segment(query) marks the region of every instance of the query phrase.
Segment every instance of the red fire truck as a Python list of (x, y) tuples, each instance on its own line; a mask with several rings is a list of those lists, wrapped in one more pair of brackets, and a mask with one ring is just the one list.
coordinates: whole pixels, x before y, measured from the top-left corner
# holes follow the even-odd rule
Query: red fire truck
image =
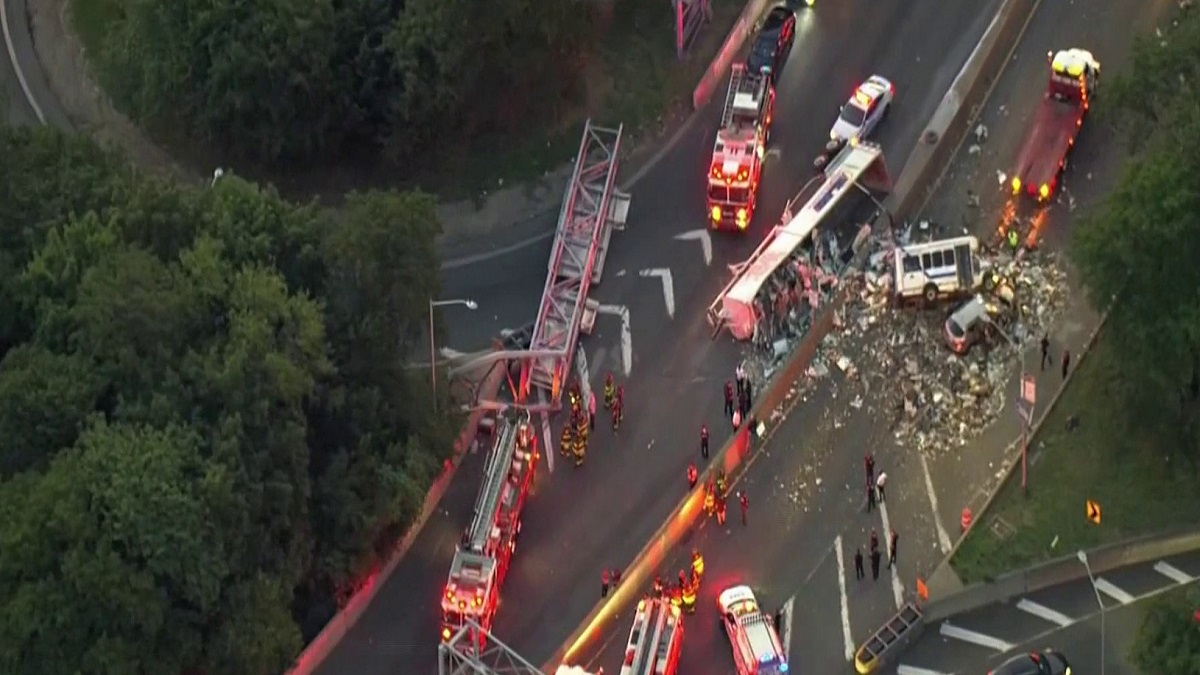
[(716, 137), (708, 174), (707, 209), (712, 229), (734, 229), (745, 232), (753, 215), (773, 110), (775, 91), (766, 72), (750, 73), (743, 64), (734, 64), (719, 131)]
[(538, 453), (534, 431), (528, 413), (507, 413), (499, 422), (470, 525), (464, 532), (452, 562), (446, 587), (441, 601), (443, 616), (441, 637), (448, 642), (470, 618), (485, 630), (490, 630), (504, 580), (508, 571), (521, 527), (521, 513), (535, 473)]
[(1047, 90), (1034, 116), (1030, 130), (1021, 149), (1011, 183), (1014, 196), (1024, 192), (1040, 202), (1046, 202), (1056, 190), (1058, 181), (1066, 165), (1068, 153), (1073, 146), (1080, 130), (1100, 75), (1100, 65), (1090, 52), (1080, 49), (1061, 50), (1050, 58), (1051, 72)]

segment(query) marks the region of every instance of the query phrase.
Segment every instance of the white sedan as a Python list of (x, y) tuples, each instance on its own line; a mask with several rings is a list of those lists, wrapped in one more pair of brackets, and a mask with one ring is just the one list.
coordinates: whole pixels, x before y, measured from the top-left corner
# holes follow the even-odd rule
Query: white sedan
[(834, 140), (849, 141), (862, 139), (869, 135), (877, 125), (886, 115), (894, 99), (895, 89), (891, 82), (879, 75), (873, 75), (857, 88), (849, 100), (840, 109), (838, 118), (830, 131), (830, 138)]

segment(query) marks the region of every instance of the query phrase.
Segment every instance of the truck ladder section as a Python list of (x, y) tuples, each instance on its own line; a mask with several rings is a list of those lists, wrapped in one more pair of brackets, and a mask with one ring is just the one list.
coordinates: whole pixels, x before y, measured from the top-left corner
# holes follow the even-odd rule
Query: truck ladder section
[(544, 675), (541, 671), (502, 642), (494, 637), (473, 620), (467, 619), (463, 627), (450, 640), (438, 646), (439, 662), (438, 675)]
[(862, 675), (873, 672), (896, 657), (912, 640), (919, 636), (924, 626), (923, 612), (916, 603), (910, 602), (869, 638), (855, 653), (855, 670)]
[[(574, 353), (584, 307), (591, 284), (598, 282), (614, 221), (623, 221), (628, 209), (628, 196), (616, 194), (614, 185), (617, 172), (622, 128), (608, 129), (594, 126), (590, 120), (585, 127), (572, 179), (568, 185), (549, 262), (547, 278), (529, 352), (511, 355), (522, 360), (520, 399), (527, 409), (545, 412), (557, 409)], [(552, 351), (555, 355), (548, 357), (536, 354)]]
[(635, 614), (634, 623), (624, 657), (621, 675), (653, 675), (665, 671), (672, 641), (680, 625), (680, 618), (672, 613), (670, 604), (660, 598), (648, 598)]
[(737, 99), (739, 95), (748, 95), (754, 99), (757, 108), (765, 94), (766, 78), (761, 75), (755, 75), (748, 72), (744, 64), (734, 64), (722, 116), (720, 128), (723, 130), (729, 128), (737, 111)]
[(484, 554), (487, 541), (491, 533), (500, 505), (502, 494), (516, 451), (518, 422), (504, 419), (492, 452), (489, 457), (469, 532), (470, 552)]

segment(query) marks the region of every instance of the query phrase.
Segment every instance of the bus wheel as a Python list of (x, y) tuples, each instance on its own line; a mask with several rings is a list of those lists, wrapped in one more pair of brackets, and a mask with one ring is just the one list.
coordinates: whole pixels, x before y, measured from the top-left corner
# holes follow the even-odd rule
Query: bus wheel
[(935, 284), (930, 283), (926, 285), (923, 291), (923, 295), (924, 299), (927, 303), (932, 304), (936, 302), (938, 298), (938, 290)]

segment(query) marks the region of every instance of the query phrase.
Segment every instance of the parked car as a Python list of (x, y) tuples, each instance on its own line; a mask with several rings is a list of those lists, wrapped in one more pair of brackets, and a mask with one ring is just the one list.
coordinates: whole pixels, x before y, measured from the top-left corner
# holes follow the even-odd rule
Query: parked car
[(756, 73), (766, 70), (772, 82), (775, 82), (793, 44), (795, 36), (796, 18), (793, 11), (782, 5), (773, 8), (768, 12), (759, 31), (752, 44), (746, 63), (749, 72)]
[(989, 675), (1071, 675), (1071, 669), (1067, 660), (1061, 653), (1053, 650), (1046, 650), (1041, 652), (1033, 652), (1019, 655), (1010, 659), (989, 673)]

